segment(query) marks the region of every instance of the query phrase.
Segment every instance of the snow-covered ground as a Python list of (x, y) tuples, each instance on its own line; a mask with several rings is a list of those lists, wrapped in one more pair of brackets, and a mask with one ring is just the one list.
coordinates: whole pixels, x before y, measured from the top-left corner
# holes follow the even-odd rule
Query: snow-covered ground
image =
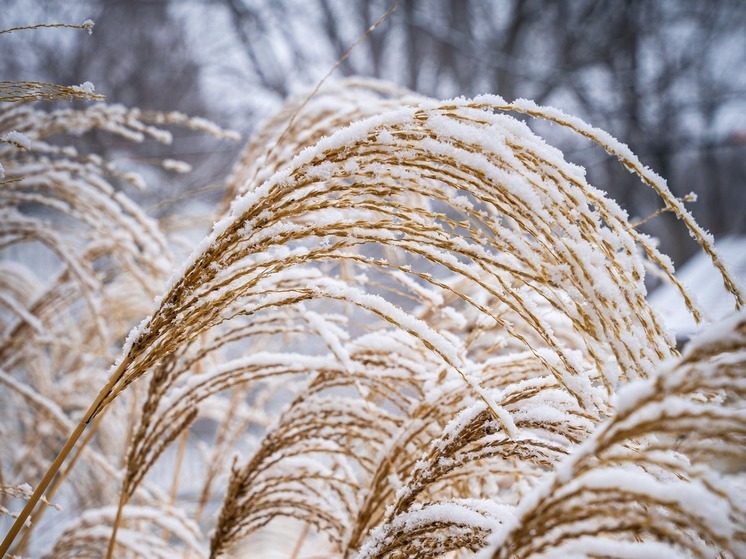
[[(695, 297), (696, 302), (708, 322), (721, 319), (734, 311), (735, 303), (733, 296), (726, 291), (721, 276), (705, 253), (700, 252), (679, 269), (676, 275), (681, 282)], [(683, 341), (689, 338), (700, 329), (686, 308), (684, 301), (679, 292), (673, 285), (667, 284), (655, 290), (649, 297), (650, 304), (660, 315), (666, 326), (675, 333), (678, 340)], [(729, 236), (717, 242), (716, 249), (740, 287), (746, 285), (746, 236)]]

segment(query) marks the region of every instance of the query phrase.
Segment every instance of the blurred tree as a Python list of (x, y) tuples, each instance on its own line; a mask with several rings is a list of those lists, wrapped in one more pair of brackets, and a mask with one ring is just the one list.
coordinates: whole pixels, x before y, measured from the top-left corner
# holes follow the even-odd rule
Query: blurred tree
[[(746, 73), (736, 71), (746, 66), (746, 11), (738, 0), (574, 0), (566, 3), (547, 0), (402, 0), (388, 22), (363, 42), (339, 68), (343, 75), (365, 75), (387, 79), (428, 95), (444, 97), (494, 91), (507, 99), (526, 97), (567, 110), (608, 131), (626, 142), (648, 165), (672, 182), (672, 189), (681, 196), (694, 189), (704, 202), (693, 207), (699, 221), (719, 235), (743, 230), (743, 222), (727, 204), (744, 179), (736, 158), (719, 155), (723, 149), (743, 155), (743, 145), (727, 145), (734, 126), (746, 127)], [(387, 9), (389, 1), (361, 0), (353, 3), (339, 0), (252, 2), (245, 0), (223, 0), (229, 9), (233, 27), (249, 58), (248, 71), (261, 87), (281, 96), (301, 82), (314, 83), (330, 65)], [(655, 212), (654, 198), (613, 162), (604, 162), (599, 151), (578, 143), (575, 153), (577, 161), (587, 166), (592, 182), (607, 190), (633, 214), (643, 217)], [(684, 231), (665, 216), (646, 223), (646, 230), (660, 237), (677, 260), (682, 261), (694, 248)], [(738, 110), (741, 114), (739, 125), (727, 122)], [(559, 139), (567, 151), (567, 139)]]
[[(735, 203), (746, 177), (743, 167), (744, 143), (735, 140), (746, 128), (746, 13), (739, 0), (401, 0), (396, 11), (341, 63), (337, 74), (380, 77), (431, 96), (444, 97), (494, 92), (508, 99), (526, 97), (574, 113), (625, 141), (648, 165), (668, 179), (678, 196), (695, 190), (701, 198), (693, 207), (697, 219), (717, 235), (746, 231), (746, 226)], [(247, 132), (290, 93), (317, 83), (341, 56), (390, 5), (389, 0), (160, 0), (86, 0), (76, 3), (6, 1), (5, 10), (11, 20), (97, 20), (93, 38), (73, 34), (33, 50), (6, 46), (2, 64), (9, 80), (20, 76), (19, 69), (45, 70), (50, 79), (78, 83), (89, 79), (112, 100), (148, 108), (175, 109), (205, 116)], [(592, 146), (547, 128), (541, 134), (556, 138), (564, 152), (587, 168), (590, 180), (619, 200), (632, 215), (642, 218), (655, 212), (654, 197)], [(645, 230), (660, 237), (669, 252), (680, 262), (694, 249), (684, 231), (666, 214), (644, 224)], [(194, 183), (204, 182), (228, 165), (227, 156), (214, 158), (211, 174), (195, 176)], [(210, 150), (187, 139), (178, 149), (187, 152)]]

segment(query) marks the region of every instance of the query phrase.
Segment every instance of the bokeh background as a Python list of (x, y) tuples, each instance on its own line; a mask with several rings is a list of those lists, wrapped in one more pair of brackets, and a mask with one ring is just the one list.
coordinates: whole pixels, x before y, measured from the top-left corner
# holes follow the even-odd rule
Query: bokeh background
[[(666, 178), (675, 195), (698, 194), (697, 202), (689, 205), (700, 223), (718, 237), (746, 233), (746, 2), (735, 0), (400, 0), (396, 9), (336, 70), (331, 79), (352, 75), (381, 78), (430, 96), (444, 98), (490, 92), (510, 100), (523, 97), (560, 108), (608, 131), (628, 145), (645, 163)], [(209, 118), (246, 136), (287, 98), (317, 84), (350, 46), (392, 5), (388, 0), (98, 0), (63, 2), (57, 0), (2, 0), (3, 28), (42, 22), (80, 23), (89, 17), (97, 22), (92, 36), (75, 30), (46, 30), (3, 35), (0, 62), (1, 79), (43, 80), (72, 85), (91, 80), (108, 101), (147, 109), (176, 110)], [(86, 146), (124, 164), (167, 152), (194, 165), (195, 172), (177, 181), (165, 174), (151, 177), (146, 203), (158, 217), (165, 217), (185, 200), (213, 200), (220, 197), (220, 185), (241, 147), (241, 143), (218, 143), (192, 133), (179, 132), (173, 146), (163, 147), (154, 142), (136, 146), (102, 135), (88, 139)], [(583, 140), (562, 135), (559, 130), (532, 123), (572, 160), (586, 166), (591, 183), (613, 195), (634, 218), (643, 219), (656, 212), (656, 199), (617, 163)], [(680, 265), (697, 249), (684, 230), (665, 212), (642, 225)]]

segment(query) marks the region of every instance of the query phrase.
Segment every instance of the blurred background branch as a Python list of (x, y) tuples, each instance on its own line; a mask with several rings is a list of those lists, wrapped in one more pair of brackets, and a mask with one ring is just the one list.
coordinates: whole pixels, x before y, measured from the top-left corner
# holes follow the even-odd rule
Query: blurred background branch
[[(745, 232), (746, 122), (746, 14), (738, 0), (623, 0), (554, 2), (547, 0), (403, 0), (389, 19), (342, 63), (335, 76), (361, 75), (382, 78), (424, 94), (441, 98), (492, 92), (510, 100), (523, 97), (559, 107), (605, 129), (628, 144), (654, 170), (668, 179), (676, 196), (695, 191), (700, 198), (692, 209), (699, 222), (717, 236)], [(388, 0), (278, 0), (273, 2), (250, 0), (89, 0), (63, 4), (46, 0), (33, 3), (11, 0), (4, 3), (5, 26), (23, 26), (39, 21), (96, 21), (95, 35), (49, 34), (39, 37), (17, 32), (3, 37), (2, 77), (7, 80), (36, 79), (58, 83), (92, 82), (109, 101), (145, 109), (174, 110), (200, 115), (248, 134), (291, 93), (315, 84), (354, 42), (389, 6)], [(592, 183), (609, 192), (635, 217), (644, 218), (658, 210), (654, 197), (593, 147), (551, 129), (540, 130), (587, 169)], [(176, 135), (172, 153), (184, 158), (197, 171), (189, 178), (195, 189), (223, 177), (240, 146), (218, 146), (185, 131)], [(696, 247), (666, 212), (644, 226), (678, 262), (683, 262)], [(97, 148), (124, 158), (152, 154), (153, 145), (134, 147), (100, 137)], [(152, 205), (177, 196), (166, 177), (156, 181), (163, 188), (149, 194)]]

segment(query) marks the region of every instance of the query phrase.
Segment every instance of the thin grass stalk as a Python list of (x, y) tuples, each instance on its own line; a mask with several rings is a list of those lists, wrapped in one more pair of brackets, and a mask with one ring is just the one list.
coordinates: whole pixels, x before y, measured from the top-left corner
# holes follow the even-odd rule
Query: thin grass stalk
[(40, 23), (32, 25), (14, 27), (0, 30), (0, 34), (10, 33), (25, 30), (33, 30), (45, 28), (67, 28), (71, 29), (86, 30), (91, 34), (95, 23), (91, 20), (88, 20), (81, 24), (50, 23)]
[(120, 495), (114, 520), (112, 524), (112, 530), (108, 542), (106, 554), (106, 559), (111, 559), (116, 545), (117, 533), (122, 520), (123, 509), (127, 501), (127, 496), (123, 487), (120, 491)]
[[(46, 499), (51, 501), (56, 493), (73, 469), (78, 460), (96, 432), (98, 426), (103, 416), (98, 416), (91, 427), (87, 431), (85, 436), (75, 449), (75, 451), (65, 465), (65, 468), (60, 470), (48, 488), (46, 495)], [(14, 552), (20, 554), (24, 553), (32, 532), (32, 528), (39, 522), (48, 507), (38, 507), (32, 514), (30, 520), (30, 524), (26, 530), (24, 530)]]
[(110, 396), (112, 390), (128, 366), (128, 360), (123, 359), (106, 384), (100, 391), (97, 397), (91, 404), (74, 430), (70, 435), (18, 516), (0, 545), (0, 557), (9, 552), (10, 548), (18, 534), (59, 470), (93, 418), (97, 415), (101, 408), (102, 403)]
[(293, 548), (289, 556), (289, 559), (297, 559), (302, 549), (309, 531), (309, 525), (306, 523), (304, 523), (303, 527)]

